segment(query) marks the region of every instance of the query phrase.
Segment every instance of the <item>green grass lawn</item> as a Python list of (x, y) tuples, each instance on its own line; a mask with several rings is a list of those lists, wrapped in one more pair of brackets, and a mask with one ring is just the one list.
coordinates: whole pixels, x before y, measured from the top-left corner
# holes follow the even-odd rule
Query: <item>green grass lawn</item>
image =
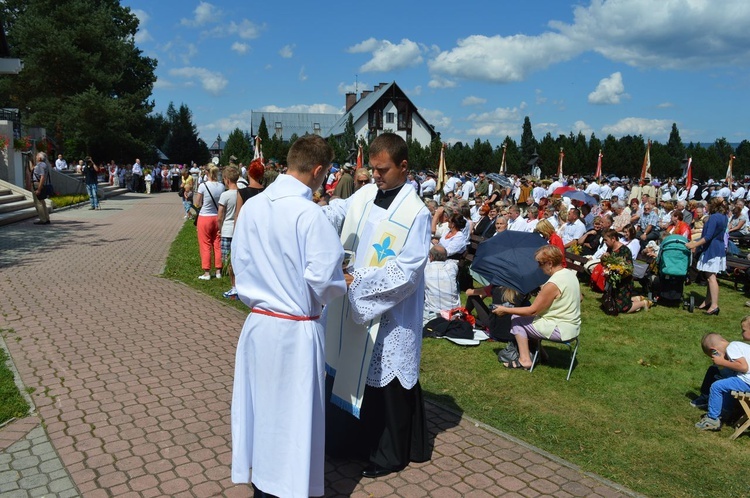
[[(701, 432), (693, 427), (703, 414), (688, 403), (697, 393), (710, 360), (701, 352), (699, 340), (707, 332), (719, 332), (729, 340), (740, 339), (740, 320), (749, 310), (744, 307), (745, 297), (723, 282), (720, 290), (721, 316), (707, 316), (677, 308), (658, 307), (632, 315), (606, 316), (599, 308), (599, 295), (584, 289), (583, 324), (578, 360), (570, 381), (565, 381), (569, 357), (566, 347), (547, 346), (551, 362), (538, 366), (533, 373), (504, 369), (495, 356), (504, 343), (483, 342), (479, 347), (464, 348), (442, 339), (425, 339), (423, 348), (421, 382), (428, 398), (481, 421), (634, 490), (650, 496), (750, 496), (750, 486), (745, 465), (750, 459), (750, 435), (729, 441), (734, 428), (726, 427), (719, 433)], [(182, 281), (227, 303), (220, 294), (229, 288), (228, 279), (199, 281), (200, 268), (195, 228), (187, 222), (172, 246), (164, 276)], [(706, 289), (692, 284), (685, 291), (695, 293), (699, 305)], [(231, 305), (246, 310), (237, 300)]]
[[(4, 349), (0, 349), (0, 425), (13, 418), (19, 418), (25, 416), (29, 411), (29, 405), (19, 392), (14, 380), (13, 372), (9, 369), (7, 365), (9, 358)], [(8, 330), (0, 329), (0, 332), (7, 341), (9, 337), (13, 337), (12, 330)]]

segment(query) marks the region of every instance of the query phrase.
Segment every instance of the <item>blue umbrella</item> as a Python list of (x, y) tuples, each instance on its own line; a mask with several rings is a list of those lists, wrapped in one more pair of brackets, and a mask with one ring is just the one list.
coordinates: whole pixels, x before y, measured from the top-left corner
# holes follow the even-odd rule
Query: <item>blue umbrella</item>
[(585, 203), (591, 206), (593, 206), (598, 203), (594, 197), (582, 191), (578, 190), (573, 190), (575, 191), (571, 191), (563, 193), (562, 196)]
[(484, 278), (488, 282), (493, 285), (513, 288), (523, 294), (528, 294), (546, 282), (549, 278), (539, 267), (534, 257), (536, 250), (548, 243), (540, 234), (505, 230), (478, 245), (471, 267), (472, 272)]
[(513, 187), (513, 182), (505, 176), (495, 173), (490, 173), (486, 175), (488, 179), (496, 183), (502, 187), (509, 188)]

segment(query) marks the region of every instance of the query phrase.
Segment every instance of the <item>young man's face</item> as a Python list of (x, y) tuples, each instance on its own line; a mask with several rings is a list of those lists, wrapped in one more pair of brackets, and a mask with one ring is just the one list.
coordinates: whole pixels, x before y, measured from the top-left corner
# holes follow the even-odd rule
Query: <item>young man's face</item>
[(385, 191), (402, 185), (406, 179), (407, 171), (407, 165), (406, 160), (399, 165), (395, 164), (387, 152), (383, 151), (375, 155), (370, 157), (370, 164), (373, 170), (373, 178), (379, 189)]

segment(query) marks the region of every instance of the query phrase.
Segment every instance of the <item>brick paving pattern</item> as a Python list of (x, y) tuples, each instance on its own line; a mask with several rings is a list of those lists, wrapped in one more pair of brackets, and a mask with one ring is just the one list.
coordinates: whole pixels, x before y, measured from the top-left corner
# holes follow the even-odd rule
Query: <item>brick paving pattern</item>
[[(32, 397), (38, 413), (0, 429), (0, 496), (173, 497), (253, 496), (250, 486), (230, 483), (231, 439), (229, 422), (234, 350), (245, 315), (181, 284), (160, 277), (170, 245), (182, 225), (182, 207), (175, 195), (125, 195), (104, 202), (101, 211), (75, 209), (53, 214), (51, 227), (34, 226), (30, 221), (0, 228), (0, 327), (24, 385), (35, 389)], [(383, 497), (438, 497), (635, 496), (633, 492), (583, 472), (571, 465), (473, 421), (428, 404), (429, 427), (436, 440), (431, 462), (412, 465), (401, 473), (374, 480), (360, 478), (363, 462), (326, 462), (326, 496)]]

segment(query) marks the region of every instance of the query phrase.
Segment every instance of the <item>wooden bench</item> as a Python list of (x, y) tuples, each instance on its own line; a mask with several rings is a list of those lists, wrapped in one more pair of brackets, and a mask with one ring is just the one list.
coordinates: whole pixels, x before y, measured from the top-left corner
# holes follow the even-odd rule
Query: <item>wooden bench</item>
[(737, 438), (743, 433), (750, 428), (750, 392), (732, 391), (731, 395), (738, 400), (744, 412), (737, 424), (739, 425), (730, 438), (731, 441)]
[(471, 234), (470, 241), (465, 252), (461, 258), (471, 263), (472, 262), (477, 249), (478, 245), (486, 239), (481, 236)]
[(589, 259), (583, 256), (579, 255), (566, 251), (565, 254), (566, 264), (568, 269), (573, 270), (577, 272), (579, 277), (588, 277), (588, 272), (585, 271), (584, 265), (589, 262)]
[(727, 279), (733, 282), (735, 290), (738, 290), (740, 284), (746, 286), (750, 283), (747, 270), (750, 268), (750, 260), (744, 258), (733, 256), (726, 256), (726, 273), (720, 273), (718, 277)]

